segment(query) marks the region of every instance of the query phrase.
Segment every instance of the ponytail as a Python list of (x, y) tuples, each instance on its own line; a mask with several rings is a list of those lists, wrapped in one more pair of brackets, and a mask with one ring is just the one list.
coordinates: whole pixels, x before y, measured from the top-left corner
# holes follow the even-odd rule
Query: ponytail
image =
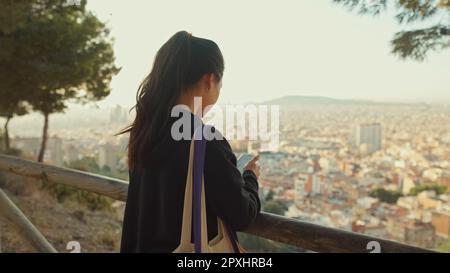
[(182, 91), (198, 82), (203, 75), (207, 73), (213, 73), (219, 81), (222, 77), (224, 68), (224, 62), (223, 57), (216, 43), (210, 40), (196, 37), (185, 31), (180, 31), (176, 33), (157, 51), (151, 71), (145, 78), (139, 87), (136, 97), (136, 105), (133, 107), (136, 111), (136, 117), (132, 124), (117, 134), (119, 135), (125, 133), (130, 132), (130, 138), (128, 146), (128, 165), (130, 169), (143, 167), (143, 162), (146, 162), (148, 156), (163, 136), (161, 129), (166, 127), (169, 121), (172, 108), (176, 105), (177, 101), (180, 96)]

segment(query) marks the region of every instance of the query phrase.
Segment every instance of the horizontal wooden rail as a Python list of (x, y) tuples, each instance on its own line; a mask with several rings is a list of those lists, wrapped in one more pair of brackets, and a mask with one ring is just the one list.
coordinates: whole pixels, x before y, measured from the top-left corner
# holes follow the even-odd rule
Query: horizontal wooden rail
[[(257, 217), (255, 222), (246, 232), (260, 237), (296, 246), (301, 248), (318, 252), (371, 252), (370, 245), (379, 245), (381, 252), (388, 253), (411, 252), (434, 252), (430, 250), (379, 238), (319, 225), (272, 214), (263, 212)], [(4, 155), (0, 155), (0, 172), (5, 172), (27, 177), (46, 180), (50, 182), (65, 184), (83, 190), (92, 191), (119, 200), (125, 201), (127, 195), (128, 183), (122, 180), (66, 168), (58, 167), (26, 160), (15, 157)]]
[(263, 212), (257, 218), (255, 222), (246, 232), (261, 237), (292, 245), (308, 250), (319, 252), (351, 253), (355, 252), (359, 253), (377, 251), (377, 246), (379, 246), (379, 251), (383, 253), (415, 253), (434, 252), (434, 251), (380, 238), (320, 225), (285, 217)]
[(125, 201), (126, 199), (128, 187), (128, 183), (122, 180), (90, 173), (66, 168), (58, 167), (50, 165), (22, 159), (16, 157), (0, 154), (0, 172), (10, 173), (26, 177), (34, 178), (50, 182), (63, 184), (77, 188), (93, 192), (113, 198), (113, 199)]

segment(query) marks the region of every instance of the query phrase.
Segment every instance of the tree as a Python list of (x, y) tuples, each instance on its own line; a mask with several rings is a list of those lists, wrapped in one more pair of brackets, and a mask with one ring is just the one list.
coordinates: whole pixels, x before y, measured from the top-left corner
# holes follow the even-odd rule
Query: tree
[(423, 185), (420, 185), (415, 187), (410, 190), (409, 195), (415, 196), (424, 191), (433, 191), (438, 195), (446, 193), (448, 191), (446, 186), (445, 185), (431, 184), (427, 184)]
[(369, 196), (375, 198), (379, 199), (382, 202), (393, 204), (395, 204), (399, 198), (403, 196), (402, 193), (396, 191), (392, 191), (381, 188), (377, 188), (371, 191), (370, 190)]
[(263, 210), (267, 212), (279, 215), (284, 215), (285, 211), (284, 207), (277, 202), (273, 200), (270, 201), (269, 201), (264, 205), (264, 209)]
[[(79, 2), (55, 0), (28, 0), (29, 6), (25, 5), (25, 21), (20, 14), (15, 18), (18, 23), (13, 27), (9, 27), (0, 36), (7, 50), (2, 58), (9, 66), (4, 77), (10, 77), (27, 83), (27, 88), (22, 90), (22, 94), (26, 93), (27, 100), (34, 110), (39, 111), (44, 117), (41, 148), (38, 157), (38, 161), (43, 161), (46, 145), (50, 114), (65, 111), (68, 101), (75, 101), (83, 103), (100, 100), (110, 94), (109, 84), (113, 76), (120, 71), (114, 64), (113, 42), (109, 35), (109, 30), (97, 17), (87, 10), (85, 0)], [(8, 0), (0, 0), (14, 6)], [(21, 75), (13, 75), (19, 70)]]
[(18, 26), (25, 23), (27, 19), (27, 12), (31, 7), (31, 1), (19, 1), (4, 0), (0, 1), (1, 5), (0, 14), (0, 33), (10, 33), (17, 29)]
[(25, 102), (26, 95), (30, 95), (25, 92), (26, 86), (26, 81), (22, 74), (24, 71), (14, 65), (14, 45), (7, 35), (12, 33), (20, 26), (26, 22), (26, 11), (30, 6), (30, 1), (7, 1), (1, 0), (0, 19), (0, 106), (0, 116), (6, 119), (3, 132), (2, 145), (5, 153), (10, 150), (10, 142), (8, 126), (11, 120), (15, 116), (19, 116), (28, 113), (30, 107)]
[[(389, 1), (397, 11), (395, 18), (400, 24), (411, 24), (433, 19), (440, 19), (439, 22), (434, 22), (434, 26), (418, 29), (406, 30), (397, 32), (391, 42), (392, 52), (403, 59), (410, 58), (415, 60), (422, 61), (426, 58), (428, 52), (433, 51), (440, 51), (450, 47), (450, 0), (397, 0), (393, 1)], [(362, 0), (333, 0), (334, 3), (341, 4), (351, 10), (356, 10), (360, 14), (378, 15), (389, 8), (387, 0), (374, 0), (370, 1)]]
[(28, 113), (28, 107), (23, 103), (25, 102), (13, 97), (3, 96), (0, 91), (0, 96), (2, 99), (0, 102), (0, 117), (4, 117), (6, 120), (4, 125), (3, 134), (3, 148), (5, 152), (10, 151), (10, 140), (8, 126), (11, 119), (15, 116), (19, 116)]
[(275, 194), (273, 190), (271, 189), (270, 189), (265, 199), (266, 202), (271, 201), (272, 201)]

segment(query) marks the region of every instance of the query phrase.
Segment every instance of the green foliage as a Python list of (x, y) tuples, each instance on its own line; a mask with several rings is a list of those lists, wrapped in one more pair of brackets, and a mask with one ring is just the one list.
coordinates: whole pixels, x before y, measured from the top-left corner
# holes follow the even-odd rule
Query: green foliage
[(26, 15), (30, 7), (30, 1), (23, 0), (11, 1), (12, 0), (7, 1), (3, 0), (5, 1), (0, 1), (1, 5), (0, 14), (0, 33), (10, 33), (15, 30), (18, 26), (23, 25), (26, 21), (27, 18)]
[(430, 184), (426, 184), (424, 185), (420, 185), (411, 189), (409, 193), (409, 195), (415, 196), (419, 194), (420, 192), (425, 191), (431, 190), (435, 192), (438, 195), (446, 193), (448, 189), (447, 188), (445, 185)]
[[(114, 64), (113, 42), (109, 35), (109, 29), (92, 13), (86, 10), (86, 0), (81, 0), (74, 4), (69, 1), (61, 0), (0, 0), (0, 116), (9, 117), (26, 113), (31, 109), (38, 111), (47, 116), (52, 113), (64, 111), (69, 101), (75, 101), (83, 103), (100, 100), (106, 97), (110, 92), (109, 84), (113, 76), (120, 71)], [(46, 127), (44, 127), (42, 150), (45, 148), (46, 134)]]
[(110, 93), (109, 83), (112, 77), (119, 71), (114, 64), (114, 56), (112, 46), (112, 40), (109, 36), (109, 32), (104, 23), (100, 22), (95, 15), (85, 9), (86, 1), (80, 1), (80, 5), (66, 5), (65, 1), (41, 0), (42, 9), (28, 9), (28, 15), (31, 19), (17, 27), (12, 33), (4, 34), (2, 38), (7, 45), (14, 48), (5, 57), (9, 62), (10, 68), (18, 68), (22, 71), (26, 71), (28, 75), (20, 75), (22, 81), (27, 77), (33, 88), (30, 103), (34, 109), (46, 113), (60, 112), (66, 108), (66, 102), (70, 99), (85, 102), (102, 99)]
[(377, 188), (371, 191), (370, 190), (369, 196), (375, 198), (379, 199), (382, 202), (393, 204), (397, 202), (398, 198), (399, 198), (403, 196), (401, 192), (388, 190), (381, 188)]
[(286, 210), (282, 205), (277, 202), (273, 200), (269, 200), (271, 201), (267, 201), (264, 205), (263, 210), (267, 212), (279, 215), (284, 215), (284, 214)]
[(94, 157), (90, 157), (86, 156), (81, 159), (74, 161), (69, 164), (65, 164), (65, 168), (66, 167), (83, 171), (98, 174), (105, 176), (112, 177), (124, 180), (128, 180), (129, 179), (129, 175), (128, 170), (120, 170), (114, 171), (112, 170), (107, 166), (100, 167), (97, 163), (97, 159)]
[(96, 158), (86, 156), (81, 159), (74, 161), (69, 164), (65, 165), (69, 168), (76, 169), (82, 171), (95, 173), (99, 173), (100, 168), (98, 166)]
[(271, 189), (270, 189), (265, 199), (266, 202), (273, 200), (274, 194), (275, 194), (273, 190)]
[(441, 21), (430, 27), (397, 32), (391, 42), (392, 48), (392, 52), (403, 59), (410, 58), (420, 61), (424, 60), (428, 52), (433, 51), (440, 51), (450, 47), (450, 0), (435, 0), (431, 1), (413, 0), (397, 0), (393, 1), (381, 0), (370, 1), (360, 0), (333, 0), (333, 2), (343, 5), (352, 11), (356, 10), (360, 14), (378, 15), (386, 10), (391, 6), (387, 5), (391, 3), (397, 12), (395, 18), (399, 24), (413, 24), (436, 18), (440, 15)]
[(15, 148), (10, 148), (6, 150), (4, 150), (0, 149), (0, 152), (5, 154), (8, 155), (14, 156), (18, 157), (22, 155), (22, 150)]
[(348, 0), (333, 0), (333, 2), (341, 4), (345, 6), (351, 11), (357, 10), (358, 14), (364, 15), (362, 14), (378, 15), (382, 12), (386, 10), (387, 6), (387, 0), (372, 1)]
[(111, 206), (113, 201), (112, 199), (98, 194), (93, 192), (81, 190), (65, 185), (57, 183), (44, 183), (43, 188), (49, 191), (52, 195), (56, 197), (59, 202), (63, 203), (67, 201), (74, 201), (84, 205), (88, 208), (92, 210), (111, 210), (112, 208)]
[[(75, 201), (86, 206), (92, 210), (111, 210), (111, 205), (113, 201), (110, 197), (103, 196), (93, 192), (81, 190), (68, 186), (62, 184), (52, 183), (44, 183), (44, 188), (46, 189), (53, 195), (62, 203), (66, 201)], [(81, 159), (73, 162), (66, 167), (82, 171), (98, 173), (99, 167), (94, 157), (85, 157)]]
[(277, 242), (270, 240), (264, 239), (260, 237), (244, 233), (238, 233), (239, 242), (246, 250), (250, 252), (263, 253), (285, 253), (300, 252), (304, 252), (304, 250), (290, 245)]
[(449, 37), (448, 35), (443, 35), (446, 31), (450, 32), (450, 28), (448, 29), (443, 25), (437, 25), (429, 28), (409, 31), (403, 31), (396, 33), (392, 42), (393, 47), (392, 52), (398, 55), (402, 58), (410, 57), (418, 60), (422, 60), (425, 58), (427, 51), (435, 51), (444, 49), (450, 46)]
[(446, 252), (450, 252), (450, 238), (447, 238), (449, 239), (445, 242), (436, 247), (435, 251)]

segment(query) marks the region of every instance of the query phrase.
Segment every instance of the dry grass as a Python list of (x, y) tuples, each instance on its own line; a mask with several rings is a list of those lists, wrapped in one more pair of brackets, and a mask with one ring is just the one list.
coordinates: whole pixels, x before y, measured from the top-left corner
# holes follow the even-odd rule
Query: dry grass
[[(81, 252), (119, 252), (122, 221), (123, 202), (112, 208), (93, 209), (89, 204), (81, 203), (76, 200), (59, 200), (50, 192), (42, 187), (41, 183), (31, 180), (26, 181), (21, 177), (10, 176), (6, 177), (3, 175), (0, 179), (0, 186), (30, 220), (59, 252), (70, 252), (66, 248), (68, 242), (73, 241), (78, 241), (81, 246)], [(31, 246), (21, 238), (15, 231), (11, 223), (0, 221), (0, 236), (2, 252), (35, 252)]]

